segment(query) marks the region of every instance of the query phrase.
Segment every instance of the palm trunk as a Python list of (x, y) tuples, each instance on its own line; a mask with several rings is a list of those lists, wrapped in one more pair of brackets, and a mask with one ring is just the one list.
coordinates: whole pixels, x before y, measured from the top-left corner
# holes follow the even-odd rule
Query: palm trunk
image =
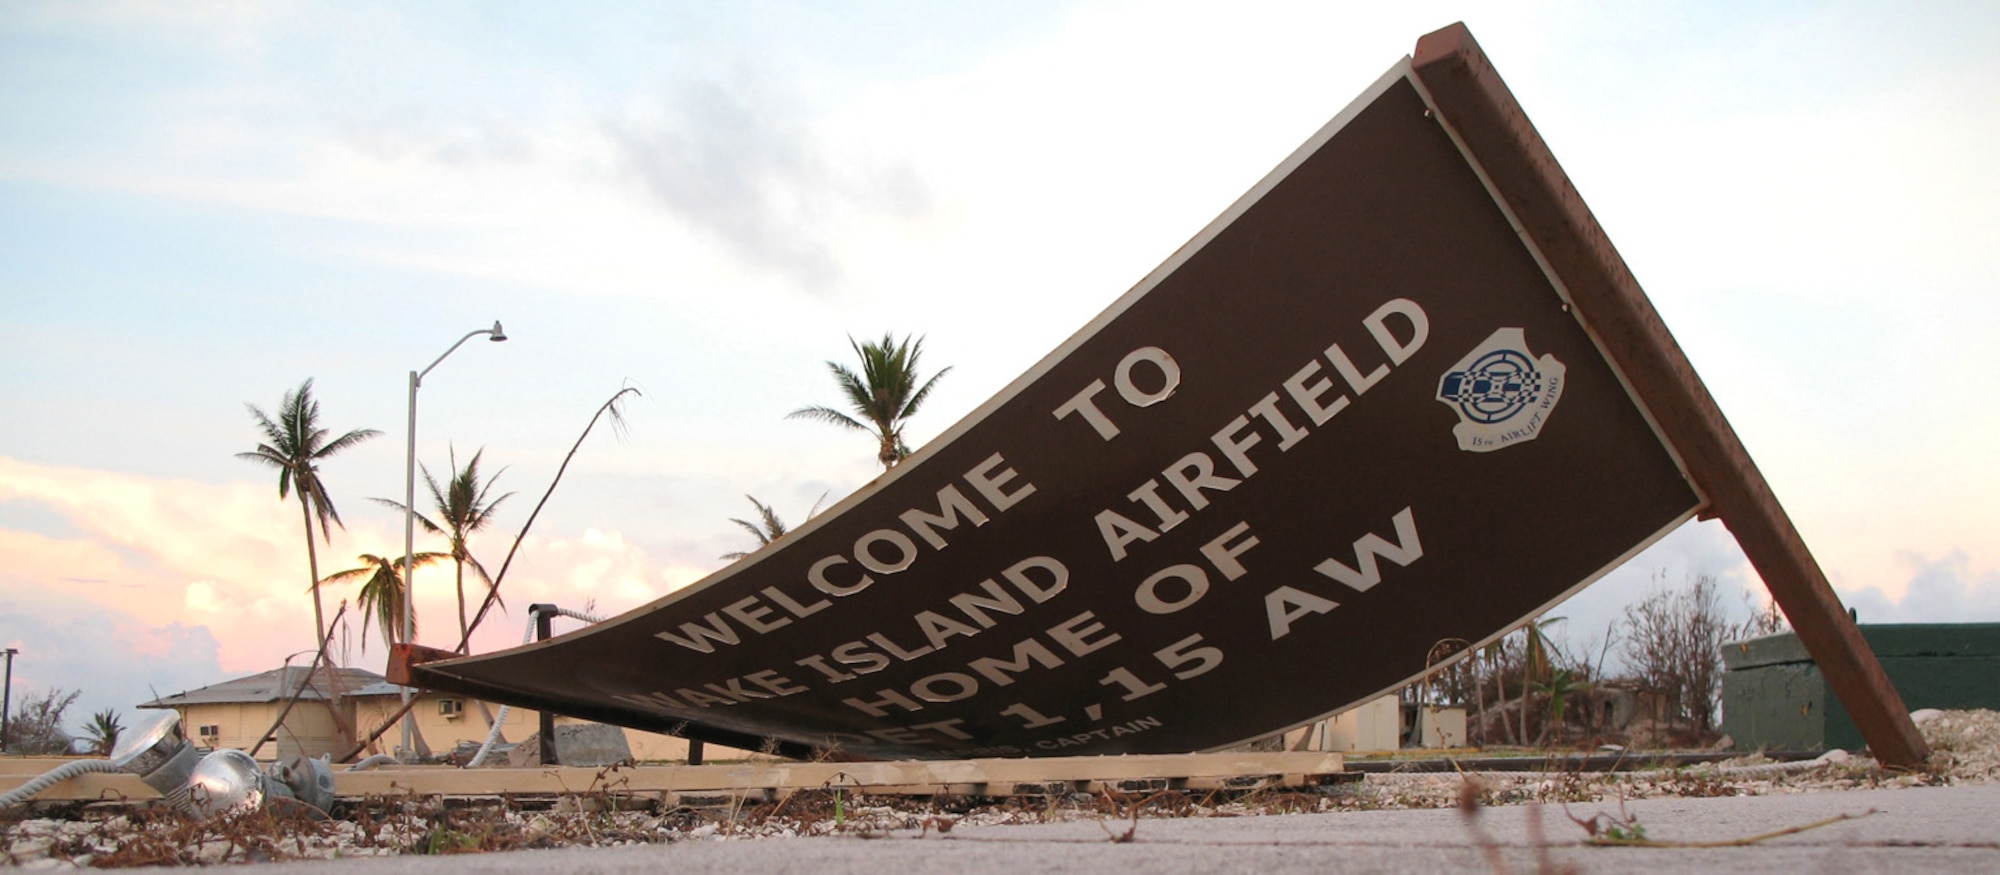
[(1475, 649), (1467, 662), (1471, 667), (1472, 681), (1476, 702), (1476, 715), (1474, 724), (1478, 729), (1481, 744), (1486, 743), (1486, 703), (1484, 695), (1484, 678), (1482, 653)]
[(299, 493), (307, 543), (313, 602), (316, 633), (314, 639), (323, 655), (326, 648), (327, 631), (323, 614), (323, 607), (320, 589), (320, 578), (317, 572), (316, 547), (312, 535), (312, 518), (305, 491), (301, 489)]
[(1519, 701), (1520, 737), (1523, 745), (1531, 745), (1528, 734), (1528, 726), (1530, 691), (1525, 682)]
[[(454, 552), (458, 616), (461, 633), (461, 642), (469, 641), (469, 634), (465, 595), (463, 584), (463, 548)], [(460, 653), (468, 652), (465, 647), (461, 646)]]
[(1522, 689), (1519, 700), (1519, 736), (1521, 744), (1530, 745), (1528, 730), (1528, 714), (1531, 689), (1535, 668), (1534, 632), (1531, 619), (1530, 625), (1525, 634), (1523, 650), (1523, 668)]

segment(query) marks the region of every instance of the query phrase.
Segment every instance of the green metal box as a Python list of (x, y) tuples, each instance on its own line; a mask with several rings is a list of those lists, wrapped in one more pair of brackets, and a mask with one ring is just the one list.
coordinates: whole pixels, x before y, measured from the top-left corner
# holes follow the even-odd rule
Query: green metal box
[[(1739, 750), (1817, 751), (1835, 748), (1857, 750), (1865, 746), (1862, 736), (1795, 635), (1786, 633), (1726, 644), (1723, 648), (1725, 671), (1722, 684), (1723, 728)], [(1859, 626), (1860, 631), (1909, 709), (2000, 709), (2000, 623), (1976, 624), (1888, 624)]]

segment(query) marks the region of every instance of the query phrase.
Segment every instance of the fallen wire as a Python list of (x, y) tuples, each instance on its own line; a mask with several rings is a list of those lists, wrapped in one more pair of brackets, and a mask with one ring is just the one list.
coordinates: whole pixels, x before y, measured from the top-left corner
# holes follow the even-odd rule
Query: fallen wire
[(1684, 842), (1680, 841), (1666, 841), (1635, 837), (1616, 837), (1605, 835), (1594, 835), (1585, 842), (1590, 846), (1605, 846), (1684, 849), (1707, 849), (1751, 846), (1776, 838), (1805, 832), (1845, 821), (1854, 820), (1880, 813), (1879, 809), (1872, 808), (1864, 812), (1853, 814), (1844, 813), (1815, 822), (1785, 828), (1753, 836), (1729, 840)]

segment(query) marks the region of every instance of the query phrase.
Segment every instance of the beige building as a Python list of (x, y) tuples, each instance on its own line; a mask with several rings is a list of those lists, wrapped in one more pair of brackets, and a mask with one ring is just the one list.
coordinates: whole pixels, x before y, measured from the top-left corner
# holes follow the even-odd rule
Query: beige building
[[(256, 755), (260, 760), (273, 760), (293, 752), (315, 757), (324, 754), (343, 755), (353, 744), (356, 711), (349, 693), (383, 679), (371, 671), (347, 668), (309, 673), (307, 667), (286, 667), (146, 702), (140, 708), (171, 708), (179, 713), (183, 729), (198, 746), (209, 748), (233, 748), (248, 751), (262, 743)], [(296, 692), (297, 700), (287, 712), (286, 707)]]
[[(463, 743), (483, 744), (496, 720), (500, 721), (502, 743), (518, 743), (538, 734), (540, 712), (522, 708), (509, 708), (453, 694), (426, 691), (419, 693), (410, 713), (426, 750), (433, 755), (448, 753)], [(363, 727), (377, 727), (401, 709), (403, 687), (385, 681), (364, 687), (352, 694), (357, 717)], [(686, 760), (689, 751), (687, 739), (626, 728), (624, 733), (633, 758), (642, 762)], [(711, 745), (703, 751), (707, 760), (741, 759), (752, 755), (748, 752)], [(381, 739), (384, 749), (400, 743), (400, 731), (393, 730)], [(557, 716), (557, 725), (588, 722), (576, 718)]]
[[(314, 673), (309, 684), (305, 667), (286, 667), (143, 703), (141, 708), (171, 708), (179, 712), (184, 730), (199, 747), (251, 750), (262, 736), (266, 740), (255, 757), (270, 762), (290, 753), (342, 756), (401, 709), (403, 688), (367, 670), (348, 668)], [(501, 719), (501, 743), (519, 743), (538, 733), (539, 712), (516, 708), (503, 710), (500, 706), (451, 694), (423, 691), (412, 708), (420, 753), (446, 755), (464, 743), (480, 744), (486, 740), (495, 719)], [(687, 739), (629, 729), (623, 730), (633, 758), (640, 761), (684, 761), (688, 755)], [(393, 753), (401, 743), (401, 730), (392, 728), (362, 754)], [(709, 744), (703, 754), (710, 761), (749, 758), (753, 753)], [(586, 722), (574, 718), (557, 717), (557, 724)], [(287, 713), (284, 708), (295, 691), (299, 699)]]
[(1447, 749), (1469, 747), (1466, 710), (1460, 707), (1406, 705), (1393, 693), (1366, 702), (1321, 721), (1292, 730), (1283, 736), (1285, 749), (1371, 753), (1384, 753), (1406, 748), (1406, 742), (1414, 742), (1414, 748)]

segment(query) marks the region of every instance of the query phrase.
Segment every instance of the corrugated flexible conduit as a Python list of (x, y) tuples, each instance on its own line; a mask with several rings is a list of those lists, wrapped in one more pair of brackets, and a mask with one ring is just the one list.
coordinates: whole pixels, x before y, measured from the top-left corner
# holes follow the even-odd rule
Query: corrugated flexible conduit
[(397, 763), (401, 761), (391, 754), (375, 754), (349, 766), (346, 771), (362, 771), (372, 769), (378, 766)]
[(51, 770), (0, 796), (0, 810), (25, 801), (56, 784), (87, 773), (124, 773), (124, 770), (107, 759), (99, 760), (79, 760), (66, 763)]

